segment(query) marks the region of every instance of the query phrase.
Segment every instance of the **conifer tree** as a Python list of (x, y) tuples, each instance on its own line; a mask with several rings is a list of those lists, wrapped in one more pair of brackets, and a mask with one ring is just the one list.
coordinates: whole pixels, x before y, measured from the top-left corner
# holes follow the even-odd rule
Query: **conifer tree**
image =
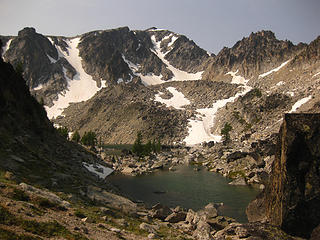
[(76, 142), (77, 143), (80, 141), (81, 137), (78, 131), (75, 131), (72, 136), (72, 141)]

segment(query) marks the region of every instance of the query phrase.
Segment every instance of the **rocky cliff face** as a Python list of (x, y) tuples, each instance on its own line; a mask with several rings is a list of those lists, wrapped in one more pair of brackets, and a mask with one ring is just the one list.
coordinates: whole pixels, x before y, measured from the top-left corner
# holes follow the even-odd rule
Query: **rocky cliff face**
[(0, 170), (12, 172), (17, 181), (25, 181), (61, 191), (68, 190), (79, 193), (79, 189), (71, 187), (89, 184), (96, 184), (96, 177), (87, 171), (83, 166), (83, 162), (87, 162), (91, 163), (100, 161), (94, 155), (89, 153), (84, 149), (77, 145), (67, 141), (58, 134), (47, 117), (44, 109), (30, 93), (21, 75), (15, 71), (11, 65), (2, 61), (0, 57), (0, 165)]
[(18, 64), (22, 64), (25, 79), (28, 86), (37, 94), (37, 89), (46, 84), (46, 88), (39, 92), (44, 102), (48, 104), (57, 97), (57, 93), (66, 89), (67, 85), (67, 80), (64, 72), (72, 79), (75, 74), (75, 70), (66, 59), (62, 58), (60, 59), (57, 49), (52, 45), (48, 38), (36, 32), (34, 28), (25, 28), (18, 33), (18, 36), (10, 39), (10, 45), (4, 54), (4, 58), (15, 66)]
[(319, 193), (320, 179), (319, 171), (320, 163), (320, 151), (319, 147), (320, 139), (319, 131), (320, 127), (320, 114), (286, 114), (280, 131), (278, 143), (269, 183), (264, 192), (253, 202), (249, 206), (248, 210), (249, 220), (264, 220), (269, 222), (274, 225), (279, 226), (288, 233), (303, 237), (310, 237), (312, 230), (318, 226), (320, 222), (320, 197)]

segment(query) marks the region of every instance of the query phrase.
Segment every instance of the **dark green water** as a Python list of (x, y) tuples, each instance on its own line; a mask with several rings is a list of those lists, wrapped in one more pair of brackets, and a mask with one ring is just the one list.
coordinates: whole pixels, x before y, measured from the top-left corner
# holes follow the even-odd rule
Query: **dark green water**
[(181, 206), (188, 209), (199, 210), (211, 202), (219, 203), (223, 201), (224, 205), (221, 209), (220, 215), (228, 216), (234, 218), (240, 222), (247, 222), (245, 211), (248, 204), (260, 191), (256, 188), (245, 186), (234, 186), (227, 184), (231, 181), (218, 174), (206, 171), (207, 170), (194, 171), (192, 166), (179, 166), (175, 172), (165, 171), (161, 171), (148, 175), (134, 177), (121, 175), (114, 175), (107, 178), (109, 182), (116, 186), (131, 199), (143, 201), (148, 207), (159, 202), (170, 207)]

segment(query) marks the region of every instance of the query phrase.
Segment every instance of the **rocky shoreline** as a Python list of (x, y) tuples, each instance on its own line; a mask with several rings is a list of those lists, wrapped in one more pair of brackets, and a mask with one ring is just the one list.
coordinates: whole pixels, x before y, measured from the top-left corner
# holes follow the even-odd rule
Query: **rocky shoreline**
[(179, 146), (168, 148), (160, 153), (147, 156), (143, 158), (139, 158), (128, 153), (117, 156), (108, 156), (102, 151), (100, 157), (116, 172), (126, 175), (135, 176), (152, 173), (152, 172), (165, 169), (171, 171), (175, 171), (175, 166), (185, 164), (193, 165), (196, 171), (201, 166), (211, 172), (215, 172), (233, 180), (230, 184), (235, 185), (260, 185), (261, 190), (268, 179), (271, 170), (271, 166), (274, 156), (272, 155), (262, 156), (256, 151), (246, 151), (236, 146), (229, 145), (225, 145), (221, 143), (205, 143), (207, 144), (197, 145), (193, 147)]

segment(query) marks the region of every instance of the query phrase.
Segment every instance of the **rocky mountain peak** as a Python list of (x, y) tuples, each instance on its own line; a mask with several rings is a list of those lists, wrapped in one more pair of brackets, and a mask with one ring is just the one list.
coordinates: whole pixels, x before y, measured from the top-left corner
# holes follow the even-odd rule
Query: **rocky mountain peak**
[(239, 69), (239, 74), (248, 78), (259, 73), (268, 71), (289, 59), (306, 46), (302, 45), (295, 46), (292, 42), (288, 41), (278, 40), (273, 32), (269, 31), (259, 31), (261, 32), (251, 33), (249, 37), (246, 37), (236, 43), (233, 47), (229, 48), (226, 47), (222, 49), (216, 57), (212, 59), (212, 60), (204, 74), (204, 78), (214, 78), (225, 73), (231, 69), (235, 71)]
[(22, 37), (30, 34), (37, 34), (36, 31), (36, 29), (32, 27), (26, 27), (18, 32), (18, 36)]

